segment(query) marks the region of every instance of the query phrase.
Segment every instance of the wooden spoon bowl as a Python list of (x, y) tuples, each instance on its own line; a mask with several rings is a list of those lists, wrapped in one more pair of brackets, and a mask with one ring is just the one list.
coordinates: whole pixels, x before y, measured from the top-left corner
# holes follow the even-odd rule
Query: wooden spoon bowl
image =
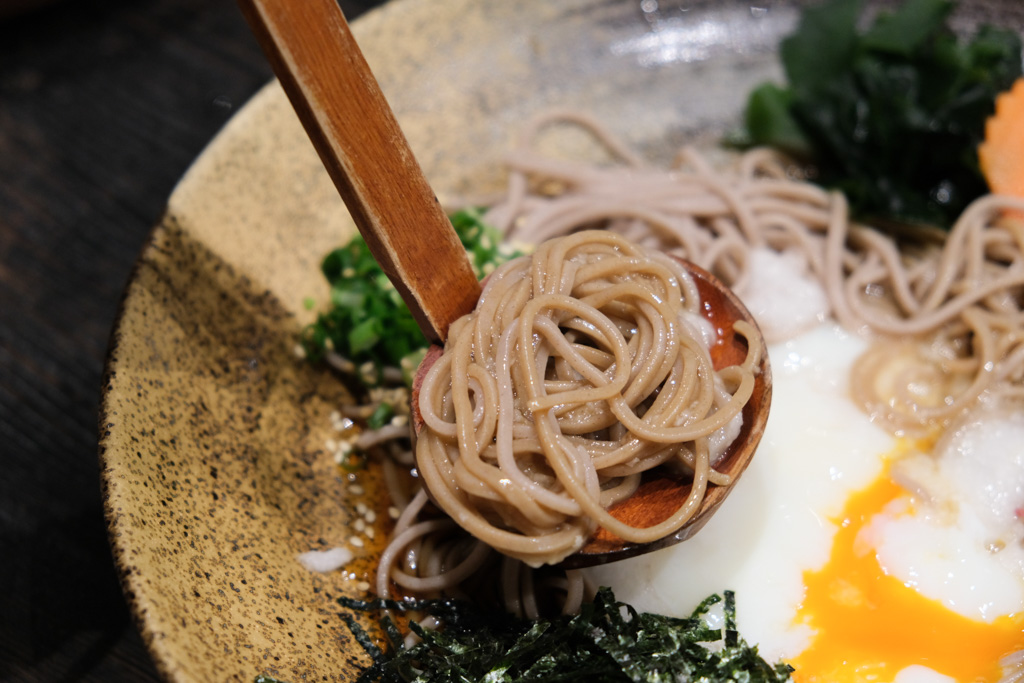
[[(562, 567), (577, 568), (602, 564), (654, 551), (688, 539), (699, 531), (719, 508), (751, 461), (762, 436), (768, 417), (772, 391), (771, 371), (764, 340), (754, 318), (734, 293), (712, 274), (690, 262), (679, 259), (694, 278), (700, 295), (704, 314), (717, 332), (718, 340), (710, 350), (715, 370), (744, 362), (748, 352), (748, 341), (733, 328), (737, 321), (746, 321), (752, 326), (763, 349), (752, 395), (743, 409), (743, 424), (739, 434), (715, 466), (716, 470), (731, 477), (731, 484), (722, 486), (709, 485), (699, 509), (685, 525), (674, 533), (653, 542), (640, 544), (628, 542), (601, 528), (583, 548), (563, 561)], [(660, 467), (645, 473), (641, 485), (633, 495), (608, 509), (616, 519), (635, 527), (652, 526), (670, 517), (690, 494), (692, 481)], [(442, 354), (442, 346), (432, 345), (414, 379), (411, 401), (412, 422), (417, 434), (423, 427), (418, 398), (423, 376)]]
[[(748, 349), (747, 340), (734, 331), (734, 324), (741, 319), (753, 325), (763, 350), (752, 396), (742, 410), (743, 424), (737, 437), (726, 450), (714, 469), (731, 477), (730, 485), (709, 487), (698, 510), (685, 525), (673, 534), (654, 542), (643, 544), (629, 543), (601, 528), (580, 551), (565, 560), (563, 566), (573, 568), (602, 564), (657, 550), (688, 539), (702, 529), (722, 504), (750, 463), (762, 437), (768, 418), (772, 392), (771, 370), (764, 340), (754, 318), (734, 293), (715, 276), (694, 264), (681, 260), (695, 280), (702, 300), (704, 313), (718, 333), (719, 339), (710, 351), (715, 370), (744, 362)], [(682, 503), (691, 491), (690, 480), (667, 474), (661, 467), (647, 472), (637, 491), (629, 498), (613, 506), (609, 511), (616, 518), (633, 526), (644, 527), (656, 524), (669, 517)]]

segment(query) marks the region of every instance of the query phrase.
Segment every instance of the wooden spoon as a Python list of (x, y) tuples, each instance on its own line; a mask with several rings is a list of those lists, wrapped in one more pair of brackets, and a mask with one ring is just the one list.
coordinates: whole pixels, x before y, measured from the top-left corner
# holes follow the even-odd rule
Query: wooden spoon
[[(474, 308), (481, 291), (462, 245), (424, 177), (335, 0), (238, 0), (243, 12), (372, 253), (405, 300), (427, 338), (436, 343), (445, 341), (449, 324)], [(733, 332), (733, 323), (742, 319), (757, 327), (747, 309), (717, 278), (694, 265), (684, 262), (696, 279), (708, 318), (719, 332), (720, 340), (711, 351), (716, 369), (738, 363), (746, 357), (747, 341)], [(705, 524), (733, 487), (710, 487), (699, 510), (685, 527), (669, 537), (647, 544), (629, 544), (603, 530), (563, 564), (569, 567), (595, 565), (651, 551), (689, 538)], [(612, 515), (635, 526), (650, 526), (668, 517), (689, 493), (689, 482), (653, 470), (633, 496), (611, 508)], [(733, 485), (749, 463), (764, 431), (771, 394), (770, 367), (764, 354), (752, 398), (743, 410), (743, 430), (715, 469), (732, 476)], [(419, 377), (441, 350), (435, 344), (420, 371)], [(414, 384), (413, 399), (414, 427), (421, 427)]]
[(327, 170), (376, 260), (401, 294), (427, 338), (436, 343), (445, 340), (448, 324), (474, 309), (481, 290), (461, 243), (423, 174), (340, 9), (335, 0), (237, 0)]

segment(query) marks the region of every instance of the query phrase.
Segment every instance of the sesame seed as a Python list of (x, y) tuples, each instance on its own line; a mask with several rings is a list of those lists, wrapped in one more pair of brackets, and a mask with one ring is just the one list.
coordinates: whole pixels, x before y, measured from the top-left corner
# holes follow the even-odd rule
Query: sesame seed
[(350, 544), (360, 548), (364, 546), (364, 542), (362, 538), (357, 536), (354, 536), (349, 539)]
[(369, 590), (370, 586), (369, 582), (365, 581), (360, 581), (356, 586), (357, 589), (364, 592)]
[(356, 519), (353, 525), (356, 531), (362, 532), (367, 527), (363, 519)]
[(373, 524), (376, 520), (376, 513), (372, 510), (368, 510), (364, 515), (364, 519), (369, 523)]
[(398, 508), (394, 506), (389, 506), (388, 510), (388, 514), (391, 519), (396, 519), (400, 516), (400, 512)]
[(349, 492), (353, 495), (359, 496), (364, 495), (365, 491), (363, 487), (357, 484), (353, 484), (348, 487)]

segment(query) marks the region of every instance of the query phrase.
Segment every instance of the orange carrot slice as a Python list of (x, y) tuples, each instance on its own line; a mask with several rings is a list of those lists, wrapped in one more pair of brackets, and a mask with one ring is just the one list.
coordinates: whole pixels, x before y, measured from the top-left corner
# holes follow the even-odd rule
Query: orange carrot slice
[(1016, 81), (1011, 89), (999, 95), (996, 100), (994, 115), (987, 120), (984, 141), (978, 146), (978, 152), (980, 167), (993, 193), (1024, 197), (1024, 77)]

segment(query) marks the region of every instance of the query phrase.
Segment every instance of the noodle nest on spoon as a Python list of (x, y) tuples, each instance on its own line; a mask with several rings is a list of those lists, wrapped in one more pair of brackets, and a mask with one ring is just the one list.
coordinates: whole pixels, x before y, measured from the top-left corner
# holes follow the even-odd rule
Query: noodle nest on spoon
[[(648, 543), (676, 532), (697, 512), (708, 486), (729, 484), (729, 477), (713, 470), (714, 464), (741, 430), (743, 405), (750, 399), (761, 352), (753, 326), (740, 321), (734, 327), (749, 343), (746, 361), (715, 371), (710, 352), (716, 333), (702, 316), (697, 286), (681, 263), (661, 253), (642, 248), (611, 232), (588, 230), (545, 242), (531, 255), (512, 260), (491, 274), (475, 311), (452, 324), (444, 353), (427, 372), (419, 391), (419, 409), (424, 423), (416, 442), (417, 470), (435, 502), (466, 531), (499, 551), (535, 567), (559, 562), (582, 547), (599, 526), (629, 542)], [(633, 527), (612, 517), (607, 508), (635, 492), (645, 471), (661, 466), (677, 468), (679, 477), (692, 476), (692, 492), (668, 518), (650, 527)]]

